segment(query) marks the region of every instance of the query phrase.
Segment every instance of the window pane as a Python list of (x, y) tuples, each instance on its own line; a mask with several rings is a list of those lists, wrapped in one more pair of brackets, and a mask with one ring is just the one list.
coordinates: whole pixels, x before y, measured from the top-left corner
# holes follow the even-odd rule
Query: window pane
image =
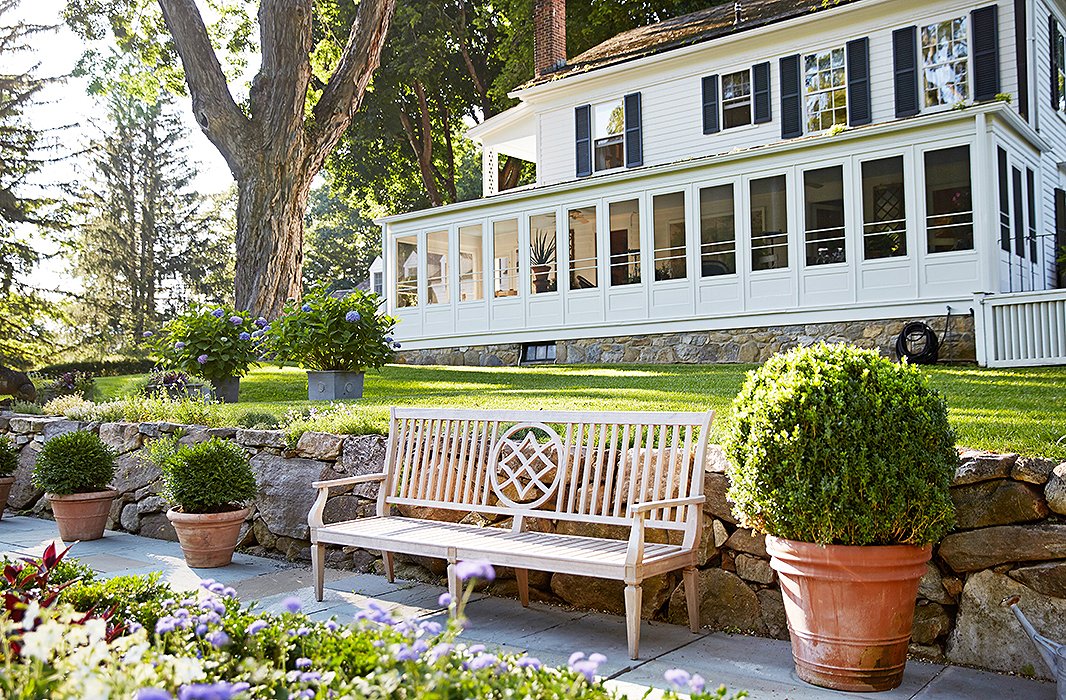
[(722, 113), (723, 129), (752, 124), (751, 105), (751, 86), (750, 71), (743, 71), (722, 76)]
[(622, 136), (595, 140), (595, 169), (598, 171), (622, 167), (624, 164), (624, 148)]
[(594, 149), (595, 171), (624, 167), (624, 146), (623, 142), (624, 124), (624, 104), (622, 100), (598, 104), (594, 109)]
[(862, 162), (862, 181), (863, 233), (864, 259), (868, 260), (906, 255), (906, 220), (904, 170), (903, 157)]
[(806, 264), (810, 266), (845, 262), (844, 198), (843, 193), (843, 169), (841, 165), (804, 172), (804, 183)]
[(922, 75), (924, 100), (925, 106), (952, 105), (965, 101), (968, 96), (968, 70), (967, 21), (966, 16), (922, 27), (921, 35)]
[(968, 145), (944, 150), (929, 151), (924, 154), (927, 216), (926, 221), (928, 248), (930, 253), (973, 249), (973, 218), (971, 193), (970, 157)]
[(638, 200), (621, 201), (609, 204), (610, 257), (610, 278), (612, 286), (641, 283), (640, 256), (640, 238), (639, 205)]
[(687, 269), (685, 196), (683, 192), (653, 196), (654, 259), (655, 263), (655, 280), (684, 279), (687, 275)]
[(700, 189), (701, 262), (701, 276), (706, 277), (736, 273), (736, 249), (734, 195), (734, 189), (732, 183)]
[(518, 223), (516, 219), (493, 222), (493, 288), (495, 297), (503, 297), (514, 296), (518, 295)]
[(786, 176), (780, 175), (767, 178), (752, 180), (750, 184), (750, 216), (752, 252), (752, 269), (756, 271), (788, 268), (787, 196), (786, 191)]
[(396, 294), (395, 305), (399, 308), (418, 306), (418, 273), (419, 259), (417, 241), (417, 237), (412, 235), (396, 238)]
[(529, 220), (530, 236), (530, 252), (531, 290), (533, 294), (558, 291), (556, 216), (553, 212), (531, 216)]
[(484, 242), (481, 224), (459, 228), (459, 301), (471, 301), (483, 299), (484, 261)]
[(597, 209), (593, 206), (568, 210), (569, 223), (570, 283), (571, 289), (581, 289), (597, 287), (597, 241), (596, 237), (597, 219)]
[(845, 125), (847, 121), (846, 110), (846, 79), (844, 65), (844, 48), (838, 48), (816, 54), (806, 56), (804, 62), (804, 79), (805, 97), (804, 102), (807, 118), (807, 129), (810, 133), (825, 130), (838, 124)]
[(448, 278), (449, 274), (448, 263), (448, 242), (449, 234), (447, 230), (428, 233), (426, 237), (427, 247), (427, 304), (441, 304), (449, 302)]

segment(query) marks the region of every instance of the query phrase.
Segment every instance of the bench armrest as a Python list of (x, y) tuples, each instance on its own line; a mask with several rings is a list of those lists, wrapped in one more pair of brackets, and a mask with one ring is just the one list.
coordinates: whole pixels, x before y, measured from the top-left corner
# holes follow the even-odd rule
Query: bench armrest
[(377, 481), (382, 481), (386, 478), (387, 474), (383, 472), (364, 475), (354, 476), (330, 480), (316, 481), (312, 483), (312, 487), (316, 489), (326, 489), (344, 486)]
[(645, 515), (649, 512), (656, 509), (670, 507), (691, 506), (700, 505), (705, 502), (706, 497), (702, 495), (690, 497), (667, 499), (636, 503), (629, 506), (629, 515)]

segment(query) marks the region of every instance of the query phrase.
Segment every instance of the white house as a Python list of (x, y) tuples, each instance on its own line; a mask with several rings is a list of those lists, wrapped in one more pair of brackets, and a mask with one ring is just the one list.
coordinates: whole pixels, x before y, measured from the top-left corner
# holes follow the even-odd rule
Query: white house
[[(1052, 0), (745, 0), (625, 32), (568, 61), (565, 55), (565, 0), (537, 0), (536, 78), (513, 93), (519, 105), (469, 130), (484, 152), (484, 198), (382, 219), (387, 302), (410, 360), (488, 363), (557, 358), (568, 361), (754, 361), (798, 339), (839, 337), (886, 347), (908, 320), (921, 319), (941, 330), (950, 312), (952, 332), (945, 354), (996, 363), (993, 345), (1021, 345), (1020, 361), (1066, 361), (1066, 295), (1055, 259), (1066, 225), (1066, 3)], [(537, 163), (535, 185), (498, 192), (500, 153)]]

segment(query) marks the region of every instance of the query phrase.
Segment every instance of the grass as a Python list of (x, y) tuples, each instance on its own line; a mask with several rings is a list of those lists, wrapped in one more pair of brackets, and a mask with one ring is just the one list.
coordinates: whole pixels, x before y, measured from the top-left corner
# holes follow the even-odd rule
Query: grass
[[(751, 365), (685, 365), (549, 366), (513, 368), (419, 367), (394, 365), (368, 373), (364, 398), (355, 403), (358, 427), (377, 432), (387, 431), (388, 408), (394, 404), (493, 409), (555, 409), (716, 411), (715, 435), (719, 437), (727, 424), (730, 404)], [(934, 386), (945, 394), (960, 446), (1066, 460), (1066, 368), (987, 369), (965, 366), (946, 366), (926, 369)], [(262, 412), (281, 417), (291, 410), (301, 410), (322, 404), (306, 401), (306, 374), (298, 368), (266, 368), (257, 369), (242, 380), (239, 404), (222, 407), (223, 417), (235, 422), (249, 412)], [(120, 396), (134, 390), (141, 376), (97, 378), (101, 400)]]

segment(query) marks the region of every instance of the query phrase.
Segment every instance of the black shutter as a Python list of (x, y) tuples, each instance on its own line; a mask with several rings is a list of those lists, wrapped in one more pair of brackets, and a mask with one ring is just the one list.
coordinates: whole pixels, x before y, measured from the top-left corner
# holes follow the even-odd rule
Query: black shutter
[(575, 107), (575, 131), (576, 153), (576, 177), (585, 177), (592, 174), (592, 151), (591, 128), (591, 109), (589, 105)]
[(1053, 258), (1056, 262), (1055, 280), (1058, 288), (1066, 288), (1066, 190), (1055, 188), (1054, 193), (1055, 219), (1055, 242)]
[(918, 64), (917, 39), (917, 28), (913, 26), (893, 31), (893, 50), (895, 105), (895, 114), (897, 118), (913, 116), (919, 113)]
[(772, 118), (771, 101), (771, 66), (769, 62), (753, 65), (754, 123), (758, 124), (770, 122)]
[(973, 51), (974, 89), (974, 101), (992, 101), (1000, 91), (999, 45), (998, 24), (998, 6), (992, 5), (972, 10), (971, 15)]
[(637, 167), (643, 165), (642, 134), (641, 92), (628, 94), (624, 98), (625, 140), (625, 167)]
[(1052, 109), (1058, 111), (1060, 108), (1060, 87), (1058, 77), (1059, 69), (1060, 71), (1058, 46), (1060, 41), (1060, 32), (1056, 18), (1053, 16), (1049, 16), (1049, 31), (1051, 66), (1051, 99)]
[(1026, 28), (1028, 23), (1027, 16), (1028, 0), (1014, 0), (1015, 36), (1015, 48), (1018, 77), (1018, 111), (1021, 116), (1028, 121), (1029, 117), (1029, 72)]
[(998, 187), (1000, 222), (1000, 241), (1002, 250), (1010, 253), (1011, 245), (1011, 231), (1010, 212), (1009, 189), (1010, 191), (1008, 160), (1007, 152), (1000, 146), (997, 150), (998, 159)]
[(799, 54), (781, 58), (779, 63), (780, 71), (782, 122), (782, 138), (788, 139), (803, 136), (801, 94), (801, 67)]
[(720, 132), (718, 95), (719, 93), (719, 79), (718, 75), (705, 76), (702, 81), (703, 134), (710, 134)]
[(847, 73), (847, 102), (848, 122), (850, 126), (855, 126), (871, 124), (872, 118), (869, 71), (869, 38), (862, 38), (847, 42), (846, 47)]
[(1027, 167), (1026, 172), (1027, 206), (1027, 217), (1028, 235), (1030, 251), (1030, 258), (1034, 263), (1037, 262), (1038, 253), (1037, 236), (1037, 217), (1035, 183), (1035, 172), (1031, 169)]

